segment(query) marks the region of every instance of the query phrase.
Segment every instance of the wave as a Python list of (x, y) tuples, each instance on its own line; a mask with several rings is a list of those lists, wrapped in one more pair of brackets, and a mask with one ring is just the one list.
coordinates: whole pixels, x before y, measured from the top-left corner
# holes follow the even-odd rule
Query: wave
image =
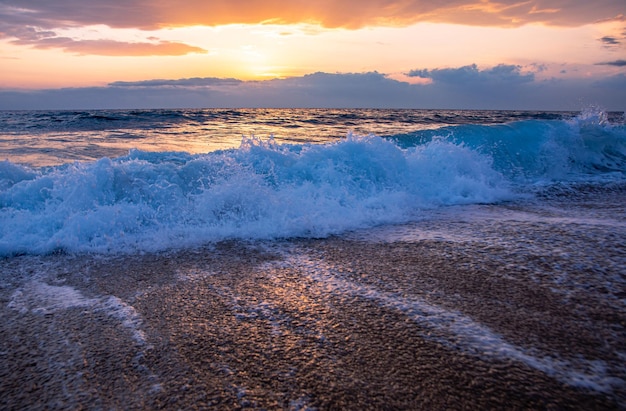
[(262, 239), (293, 237), (322, 237), (348, 230), (382, 224), (404, 222), (419, 217), (421, 210), (450, 205), (497, 202), (516, 198), (526, 186), (558, 181), (583, 181), (608, 178), (622, 180), (626, 171), (626, 131), (623, 125), (612, 125), (599, 116), (582, 115), (570, 120), (530, 120), (497, 125), (463, 125), (388, 137), (350, 135), (341, 141), (327, 144), (278, 144), (272, 139), (243, 138), (240, 148), (197, 155), (178, 152), (149, 152), (134, 150), (124, 157), (35, 169), (31, 169), (7, 161), (0, 163), (0, 255), (47, 253), (62, 250), (73, 252), (128, 253), (194, 246), (229, 238)]
[(529, 183), (584, 178), (605, 173), (615, 172), (622, 175), (626, 170), (626, 128), (623, 123), (613, 124), (609, 122), (606, 113), (598, 110), (588, 110), (571, 119), (555, 121), (549, 120), (528, 120), (492, 125), (462, 125), (422, 131), (414, 134), (395, 136), (391, 138), (401, 147), (407, 148), (427, 144), (433, 141), (445, 141), (464, 146), (491, 158), (495, 169), (512, 181)]

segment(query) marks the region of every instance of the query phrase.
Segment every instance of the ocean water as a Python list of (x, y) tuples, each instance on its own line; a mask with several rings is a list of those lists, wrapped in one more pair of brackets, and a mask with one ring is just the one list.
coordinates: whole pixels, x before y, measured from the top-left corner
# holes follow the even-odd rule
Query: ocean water
[(274, 110), (0, 111), (0, 241), (0, 409), (17, 409), (626, 409), (626, 117), (592, 108), (575, 113), (545, 112), (412, 110)]
[(605, 187), (622, 192), (626, 181), (626, 131), (623, 114), (592, 109), (579, 113), (388, 110), (255, 110), (38, 111), (0, 112), (0, 182), (0, 255), (43, 254), (58, 251), (108, 253), (130, 253), (190, 247), (227, 239), (317, 238), (380, 225), (404, 223), (425, 218), (433, 211), (447, 206), (525, 201), (531, 197), (540, 202), (553, 195), (568, 195), (594, 187)]

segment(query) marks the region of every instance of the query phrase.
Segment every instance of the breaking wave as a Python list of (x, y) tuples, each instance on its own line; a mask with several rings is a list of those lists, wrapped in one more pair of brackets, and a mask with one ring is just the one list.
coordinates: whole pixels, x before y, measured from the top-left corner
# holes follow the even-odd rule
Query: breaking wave
[(322, 237), (352, 229), (418, 219), (422, 210), (450, 205), (497, 202), (514, 199), (529, 186), (564, 181), (623, 180), (626, 169), (626, 130), (623, 124), (610, 124), (601, 113), (593, 112), (567, 120), (527, 120), (495, 125), (460, 125), (387, 137), (350, 135), (338, 142), (323, 144), (279, 144), (272, 139), (243, 138), (240, 148), (193, 155), (179, 152), (151, 152), (132, 150), (125, 156), (37, 169), (25, 167), (7, 161), (0, 163), (0, 255), (47, 253), (54, 251), (120, 253), (187, 247), (230, 238), (261, 239), (292, 237)]

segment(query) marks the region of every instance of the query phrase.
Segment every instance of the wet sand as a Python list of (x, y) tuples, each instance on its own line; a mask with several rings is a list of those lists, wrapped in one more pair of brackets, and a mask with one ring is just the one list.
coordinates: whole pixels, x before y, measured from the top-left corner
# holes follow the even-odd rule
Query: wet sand
[[(57, 255), (15, 257), (0, 261), (0, 408), (6, 410), (31, 409), (283, 409), (356, 410), (417, 409), (432, 410), (495, 409), (564, 409), (593, 410), (626, 409), (626, 307), (624, 229), (597, 232), (590, 243), (574, 227), (563, 231), (559, 245), (537, 247), (542, 229), (536, 222), (520, 226), (490, 226), (501, 238), (500, 243), (458, 242), (434, 238), (371, 241), (355, 236), (279, 242), (223, 242), (207, 248), (164, 254), (118, 257)], [(527, 245), (507, 243), (507, 239), (524, 238), (529, 235)]]

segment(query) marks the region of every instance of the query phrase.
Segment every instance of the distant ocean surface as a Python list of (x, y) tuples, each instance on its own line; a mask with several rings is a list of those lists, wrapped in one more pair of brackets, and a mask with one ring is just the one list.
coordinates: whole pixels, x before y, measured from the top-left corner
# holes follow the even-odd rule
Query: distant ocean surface
[(365, 228), (418, 221), (445, 207), (481, 204), (547, 202), (556, 197), (570, 196), (573, 202), (582, 194), (599, 190), (626, 200), (626, 130), (624, 114), (591, 109), (579, 113), (512, 111), (268, 109), (197, 110), (4, 111), (0, 113), (0, 181), (0, 256), (57, 252), (136, 253), (191, 247), (227, 239), (319, 238)]

